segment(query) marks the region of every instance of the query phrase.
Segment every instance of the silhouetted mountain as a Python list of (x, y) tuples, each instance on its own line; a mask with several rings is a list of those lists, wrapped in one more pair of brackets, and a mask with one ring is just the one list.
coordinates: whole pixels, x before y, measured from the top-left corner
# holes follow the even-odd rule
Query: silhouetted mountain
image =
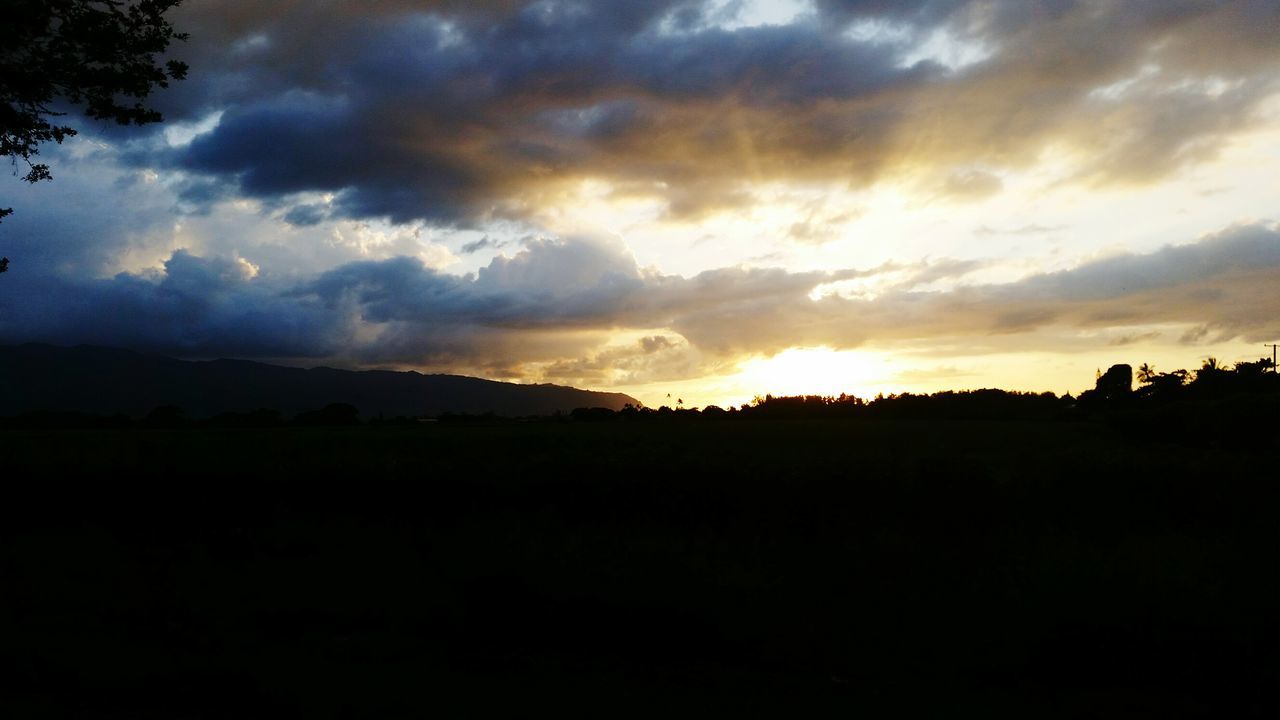
[(344, 402), (357, 407), (363, 417), (433, 416), (445, 413), (492, 413), (504, 416), (546, 415), (579, 407), (604, 407), (616, 410), (639, 401), (625, 394), (596, 392), (548, 384), (523, 385), (450, 375), (424, 375), (416, 372), (352, 371), (324, 368), (302, 369), (239, 360), (187, 361), (108, 348), (85, 346), (70, 348), (29, 344), (18, 346), (0, 346), (0, 416), (36, 411), (69, 411), (142, 417), (157, 406), (176, 406), (192, 419), (269, 407), (289, 416)]

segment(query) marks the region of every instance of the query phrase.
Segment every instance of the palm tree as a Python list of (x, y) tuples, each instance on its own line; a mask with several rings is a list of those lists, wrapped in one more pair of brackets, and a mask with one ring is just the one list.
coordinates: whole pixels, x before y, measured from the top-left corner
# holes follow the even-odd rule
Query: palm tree
[(1202, 367), (1195, 374), (1195, 383), (1204, 386), (1211, 384), (1217, 384), (1226, 378), (1230, 372), (1230, 368), (1229, 364), (1221, 362), (1216, 357), (1210, 356), (1203, 361)]
[(1137, 370), (1137, 379), (1144, 384), (1149, 384), (1158, 374), (1154, 367), (1144, 362)]

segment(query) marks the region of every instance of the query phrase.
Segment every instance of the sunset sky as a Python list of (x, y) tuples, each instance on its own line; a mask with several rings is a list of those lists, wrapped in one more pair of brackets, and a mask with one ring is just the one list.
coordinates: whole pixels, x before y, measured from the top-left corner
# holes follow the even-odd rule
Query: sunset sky
[(757, 394), (917, 392), (983, 387), (1077, 393), (1110, 364), (1148, 362), (1163, 370), (1270, 356), (1261, 344), (1280, 341), (1280, 6), (1275, 0), (546, 0), (186, 1), (170, 19), (192, 37), (171, 53), (191, 65), (190, 77), (153, 97), (167, 122), (131, 129), (72, 120), (82, 134), (41, 152), (55, 179), (35, 186), (0, 177), (0, 205), (16, 211), (0, 225), (0, 252), (13, 262), (0, 281), (0, 342), (92, 343), (189, 358), (234, 357), (305, 366), (412, 369), (627, 392), (648, 404), (737, 405)]

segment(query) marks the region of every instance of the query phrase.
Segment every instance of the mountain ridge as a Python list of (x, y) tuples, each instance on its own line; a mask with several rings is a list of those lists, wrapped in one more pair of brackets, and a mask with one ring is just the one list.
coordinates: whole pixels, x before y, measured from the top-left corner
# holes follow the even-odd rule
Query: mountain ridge
[(31, 343), (20, 345), (0, 345), (0, 417), (36, 411), (78, 412), (142, 417), (158, 406), (179, 406), (187, 416), (196, 418), (268, 408), (290, 416), (337, 402), (355, 406), (365, 418), (384, 416), (432, 417), (447, 413), (490, 413), (503, 416), (548, 415), (581, 407), (606, 407), (616, 410), (639, 401), (625, 394), (593, 391), (545, 383), (524, 385), (458, 375), (386, 370), (348, 370), (329, 367), (297, 368), (241, 359), (187, 360), (117, 348), (88, 345), (69, 347)]

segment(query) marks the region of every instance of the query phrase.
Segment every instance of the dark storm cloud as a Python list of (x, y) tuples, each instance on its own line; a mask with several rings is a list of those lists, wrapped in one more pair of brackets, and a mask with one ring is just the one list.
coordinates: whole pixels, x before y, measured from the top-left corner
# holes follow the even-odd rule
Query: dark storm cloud
[(175, 192), (181, 210), (188, 214), (208, 214), (216, 203), (234, 197), (234, 190), (225, 183), (214, 180), (190, 178), (182, 178), (176, 185)]
[[(872, 49), (818, 38), (805, 26), (671, 36), (645, 30), (662, 11), (662, 3), (645, 3), (628, 13), (595, 5), (544, 13), (534, 5), (483, 31), (469, 31), (426, 16), (396, 25), (377, 17), (336, 30), (321, 73), (291, 58), (277, 58), (294, 82), (270, 72), (259, 96), (245, 91), (253, 76), (233, 85), (229, 107), (218, 126), (173, 159), (181, 168), (225, 177), (250, 196), (273, 197), (306, 190), (339, 191), (338, 211), (350, 217), (384, 216), (400, 221), (420, 218), (448, 222), (487, 211), (493, 204), (550, 179), (593, 173), (664, 181), (688, 170), (657, 157), (658, 168), (627, 167), (648, 133), (668, 132), (673, 125), (667, 104), (712, 101), (735, 96), (752, 108), (869, 93), (919, 72), (899, 70)], [(718, 144), (724, 131), (713, 115), (702, 121), (701, 137), (681, 139), (681, 143)]]
[[(42, 158), (60, 170), (54, 183), (25, 184), (11, 178), (0, 201), (0, 206), (14, 205), (17, 211), (0, 225), (0, 255), (11, 257), (15, 271), (21, 268), (26, 272), (52, 271), (90, 276), (102, 273), (119, 257), (137, 247), (140, 238), (159, 231), (173, 223), (172, 196), (158, 191), (147, 172), (119, 168), (111, 163), (115, 156), (108, 151), (91, 151), (81, 155), (61, 146), (53, 146), (42, 152)], [(4, 276), (5, 282), (19, 274), (14, 272)]]
[(334, 354), (348, 339), (343, 333), (350, 328), (318, 304), (282, 296), (265, 283), (252, 281), (250, 268), (233, 260), (200, 258), (179, 250), (164, 264), (165, 271), (157, 277), (121, 274), (109, 279), (86, 280), (15, 273), (2, 290), (5, 312), (0, 319), (0, 335), (7, 342), (45, 342), (64, 345), (83, 343), (126, 347), (187, 357), (322, 357)]
[(289, 209), (281, 218), (288, 224), (300, 227), (307, 227), (316, 225), (328, 218), (328, 211), (326, 207), (320, 204), (311, 203), (298, 205)]
[[(160, 98), (172, 119), (194, 119), (225, 109), (221, 124), (183, 150), (147, 154), (148, 161), (206, 174), (250, 196), (273, 199), (302, 191), (333, 191), (337, 215), (455, 223), (527, 212), (560, 182), (593, 177), (669, 202), (673, 216), (688, 217), (752, 201), (747, 185), (766, 180), (834, 181), (859, 186), (902, 175), (932, 178), (932, 187), (964, 200), (1000, 192), (997, 171), (1032, 165), (1049, 144), (1088, 156), (1073, 180), (1092, 183), (1146, 182), (1212, 155), (1228, 136), (1255, 121), (1260, 101), (1276, 92), (1280, 53), (1274, 39), (1280, 8), (1275, 2), (984, 1), (936, 0), (908, 2), (818, 0), (816, 12), (787, 25), (721, 29), (704, 2), (542, 0), (538, 2), (198, 3), (174, 18), (194, 38), (179, 52), (193, 67), (192, 78)], [(929, 59), (909, 63), (912, 53), (939, 36), (952, 46), (980, 49), (986, 59), (957, 71)]]
[(426, 151), (410, 155), (397, 144), (405, 140), (392, 129), (353, 109), (347, 101), (292, 95), (271, 103), (227, 110), (214, 133), (197, 137), (183, 153), (183, 167), (235, 179), (241, 192), (257, 197), (272, 198), (305, 191), (344, 191), (337, 204), (341, 213), (355, 217), (384, 216), (400, 222), (420, 218), (452, 220), (461, 207), (470, 171), (462, 165)]
[[(956, 338), (959, 347), (1000, 347), (1016, 336), (1053, 328), (1099, 328), (1167, 324), (1195, 326), (1199, 337), (1259, 339), (1280, 333), (1280, 228), (1245, 225), (1188, 245), (1170, 246), (1153, 253), (1115, 257), (1011, 283), (963, 287), (944, 292), (915, 289), (939, 279), (961, 277), (981, 264), (955, 261), (828, 272), (790, 272), (780, 269), (722, 268), (687, 278), (643, 270), (617, 242), (583, 239), (529, 241), (513, 258), (498, 257), (476, 274), (462, 277), (439, 273), (410, 258), (350, 263), (297, 283), (258, 275), (243, 261), (197, 257), (180, 250), (154, 276), (122, 274), (110, 279), (85, 281), (16, 274), (0, 285), (0, 341), (93, 342), (192, 356), (227, 355), (282, 358), (339, 357), (356, 364), (402, 364), (521, 377), (527, 363), (549, 363), (557, 377), (591, 378), (610, 362), (637, 383), (650, 376), (672, 377), (747, 353), (774, 353), (793, 346), (853, 347), (871, 341)], [(883, 294), (868, 299), (810, 295), (816, 287), (847, 280), (891, 278)], [(604, 348), (614, 332), (624, 330), (666, 329), (629, 347)]]

